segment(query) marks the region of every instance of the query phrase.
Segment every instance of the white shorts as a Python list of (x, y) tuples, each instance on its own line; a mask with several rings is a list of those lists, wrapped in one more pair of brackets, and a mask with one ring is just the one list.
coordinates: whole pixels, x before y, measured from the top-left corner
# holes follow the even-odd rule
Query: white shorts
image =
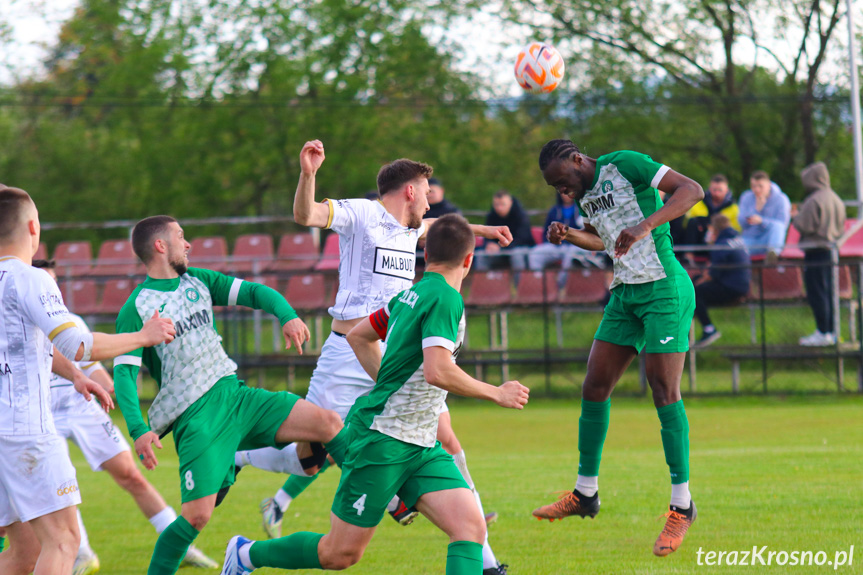
[(305, 399), (317, 406), (337, 412), (343, 420), (347, 417), (348, 412), (358, 398), (369, 393), (375, 384), (362, 367), (345, 337), (330, 333), (322, 348), (321, 353), (311, 379), (308, 392)]
[(75, 468), (69, 459), (66, 441), (58, 435), (48, 434), (35, 436), (0, 436), (0, 528), (16, 522), (25, 522), (81, 503)]
[(79, 393), (74, 392), (76, 396), (73, 400), (74, 404), (69, 408), (60, 410), (54, 409), (53, 414), (56, 428), (59, 435), (74, 442), (81, 450), (87, 461), (93, 471), (100, 471), (104, 463), (119, 454), (130, 450), (129, 444), (123, 436), (117, 429), (109, 415), (101, 408), (95, 397), (88, 403)]

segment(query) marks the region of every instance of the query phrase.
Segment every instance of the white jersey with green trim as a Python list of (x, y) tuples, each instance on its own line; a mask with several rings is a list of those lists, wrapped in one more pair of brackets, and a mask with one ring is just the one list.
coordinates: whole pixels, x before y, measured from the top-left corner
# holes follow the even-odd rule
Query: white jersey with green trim
[(578, 202), (580, 210), (586, 222), (596, 229), (605, 246), (606, 252), (614, 261), (614, 277), (611, 288), (621, 284), (642, 284), (665, 278), (674, 257), (668, 224), (657, 227), (649, 236), (633, 244), (628, 253), (619, 258), (614, 256), (616, 240), (623, 230), (635, 226), (662, 207), (663, 203), (656, 188), (670, 168), (652, 160), (649, 156), (632, 151), (622, 151), (601, 156), (597, 161), (594, 185)]

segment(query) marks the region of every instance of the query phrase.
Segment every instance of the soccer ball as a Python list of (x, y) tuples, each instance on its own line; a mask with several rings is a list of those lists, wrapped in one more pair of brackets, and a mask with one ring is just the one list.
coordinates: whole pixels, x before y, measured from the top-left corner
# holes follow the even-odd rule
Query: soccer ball
[(558, 86), (564, 75), (564, 62), (559, 52), (550, 45), (538, 42), (532, 42), (519, 52), (515, 66), (515, 76), (518, 83), (524, 90), (536, 94), (552, 92)]

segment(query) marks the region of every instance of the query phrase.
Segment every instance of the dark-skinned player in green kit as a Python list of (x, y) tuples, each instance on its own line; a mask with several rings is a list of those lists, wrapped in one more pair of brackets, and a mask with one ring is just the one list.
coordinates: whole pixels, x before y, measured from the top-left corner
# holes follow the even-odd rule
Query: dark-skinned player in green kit
[[(546, 182), (562, 195), (575, 199), (586, 224), (583, 230), (576, 230), (556, 221), (548, 230), (548, 240), (555, 245), (565, 241), (585, 249), (605, 252), (615, 260), (610, 299), (592, 345), (583, 386), (582, 409), (579, 424), (579, 469), (575, 489), (555, 502), (532, 511), (536, 518), (554, 520), (573, 515), (594, 517), (599, 511), (598, 477), (602, 448), (608, 430), (611, 392), (626, 369), (640, 352), (645, 351), (646, 373), (661, 424), (661, 438), (671, 477), (671, 500), (666, 523), (652, 550), (656, 556), (665, 556), (678, 549), (697, 514), (689, 490), (689, 426), (679, 390), (694, 310), (694, 288), (687, 274), (674, 256), (668, 222), (682, 215), (704, 197), (701, 185), (640, 153), (629, 151), (614, 152), (595, 159), (582, 154), (570, 140), (552, 140), (543, 147), (538, 162)], [(667, 203), (663, 203), (659, 191), (666, 193)]]

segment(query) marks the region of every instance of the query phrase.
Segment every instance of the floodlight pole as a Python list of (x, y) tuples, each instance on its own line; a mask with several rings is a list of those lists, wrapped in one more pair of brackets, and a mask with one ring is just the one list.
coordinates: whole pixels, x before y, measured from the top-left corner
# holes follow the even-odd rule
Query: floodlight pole
[(861, 141), (861, 125), (860, 92), (857, 62), (857, 54), (854, 25), (853, 0), (846, 0), (847, 8), (849, 39), (849, 62), (851, 86), (850, 94), (853, 126), (853, 139), (855, 163), (855, 174), (856, 194), (858, 205), (858, 219), (863, 213), (863, 141)]

